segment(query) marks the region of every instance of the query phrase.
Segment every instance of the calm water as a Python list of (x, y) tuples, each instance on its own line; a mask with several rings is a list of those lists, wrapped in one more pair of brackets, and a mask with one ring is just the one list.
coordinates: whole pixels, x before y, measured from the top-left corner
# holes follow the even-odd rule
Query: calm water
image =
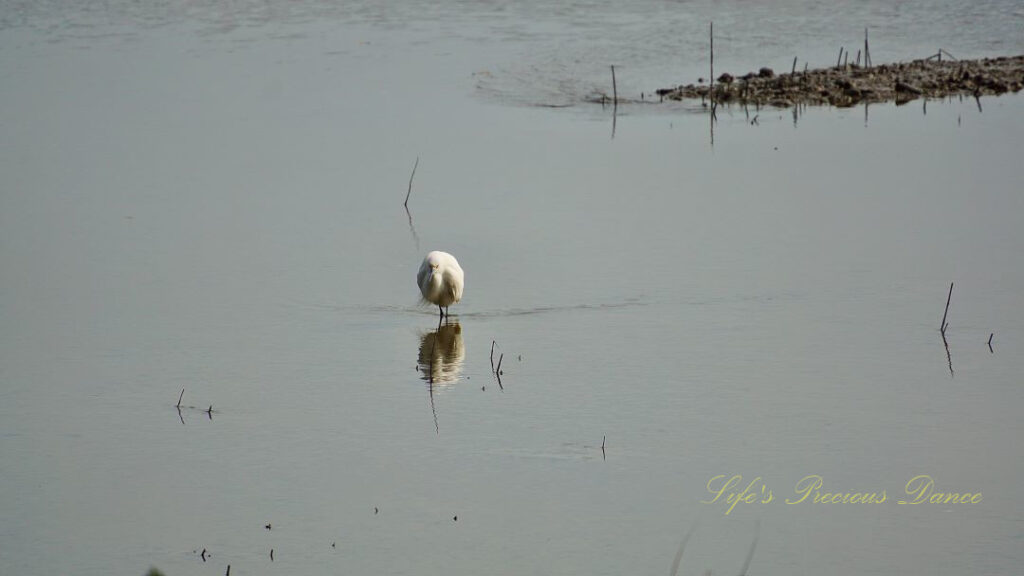
[[(173, 574), (317, 574), (666, 574), (687, 532), (679, 574), (739, 574), (756, 539), (749, 574), (1009, 574), (1024, 562), (1023, 494), (1024, 235), (1019, 163), (1024, 141), (1024, 99), (1018, 96), (909, 105), (793, 112), (722, 109), (714, 132), (698, 105), (622, 105), (617, 117), (581, 99), (610, 87), (608, 64), (618, 65), (619, 90), (631, 96), (704, 75), (707, 21), (716, 21), (716, 70), (788, 69), (793, 57), (826, 66), (842, 45), (857, 46), (867, 25), (876, 63), (948, 51), (963, 57), (1024, 53), (1024, 9), (1016, 2), (803, 3), (675, 2), (492, 3), (140, 2), (54, 2), (0, 2), (0, 574), (142, 574), (151, 564)], [(416, 302), (415, 271), (428, 249), (452, 251), (467, 272), (466, 294), (448, 327)], [(824, 492), (882, 493), (884, 504), (786, 504), (799, 480), (821, 475)], [(908, 480), (924, 473), (937, 492), (982, 493), (978, 504), (898, 505)], [(707, 491), (735, 473), (753, 481), (758, 503), (730, 506)], [(951, 281), (947, 352), (938, 330)], [(408, 214), (401, 206), (418, 156)]]

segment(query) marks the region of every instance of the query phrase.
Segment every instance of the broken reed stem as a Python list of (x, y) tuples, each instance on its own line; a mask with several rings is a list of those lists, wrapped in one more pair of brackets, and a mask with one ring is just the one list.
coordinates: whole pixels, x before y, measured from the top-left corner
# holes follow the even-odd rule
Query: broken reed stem
[(601, 448), (603, 452), (605, 449), (606, 435), (603, 435), (602, 443)]
[(715, 99), (714, 96), (714, 64), (713, 41), (713, 21), (709, 23), (709, 35), (710, 57), (710, 77), (709, 92), (712, 110), (712, 114), (714, 114)]
[(870, 67), (871, 65), (869, 50), (868, 33), (868, 29), (869, 28), (865, 27), (864, 55), (864, 61), (865, 67)]
[(844, 49), (841, 45), (840, 50), (837, 59), (836, 66), (837, 70), (839, 68), (841, 63)]
[(417, 156), (409, 181), (407, 195), (405, 200), (403, 206), (407, 207), (408, 201), (411, 194), (411, 189), (416, 169), (418, 166), (419, 156)]
[(861, 51), (859, 48), (858, 51), (856, 58), (855, 65), (856, 67), (860, 67), (861, 55)]
[(990, 337), (987, 342), (990, 348), (991, 348), (991, 344), (994, 334), (995, 333), (990, 333)]
[(185, 389), (186, 388), (183, 388), (179, 397), (178, 403), (176, 404), (176, 408), (179, 408), (180, 410), (181, 402)]
[(494, 370), (493, 353), (496, 342), (495, 340), (492, 340), (492, 344), (490, 354), (490, 361), (492, 369), (492, 373)]
[(499, 361), (497, 367), (495, 370), (496, 375), (501, 373), (500, 368), (503, 358), (503, 353), (499, 356)]
[(944, 314), (940, 328), (940, 332), (944, 335), (947, 325), (946, 320), (948, 313), (948, 309), (950, 304), (952, 289), (953, 291), (953, 283), (951, 282), (946, 304)]
[(617, 108), (617, 87), (615, 73), (615, 65), (611, 65), (611, 70), (613, 85), (613, 106)]
[(618, 87), (615, 83), (615, 67), (611, 67), (611, 108), (618, 108)]
[(795, 69), (797, 61), (797, 57), (795, 55), (793, 61), (793, 62), (791, 70), (791, 74), (792, 76), (795, 72)]

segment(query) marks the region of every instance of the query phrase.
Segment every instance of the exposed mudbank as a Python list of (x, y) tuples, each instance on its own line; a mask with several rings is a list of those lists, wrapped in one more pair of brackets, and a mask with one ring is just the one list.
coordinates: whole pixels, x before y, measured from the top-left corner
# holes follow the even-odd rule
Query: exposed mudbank
[(797, 71), (776, 75), (772, 69), (765, 68), (736, 77), (727, 72), (717, 78), (712, 87), (703, 82), (656, 90), (660, 100), (711, 99), (718, 103), (754, 104), (786, 107), (802, 104), (848, 107), (861, 103), (894, 101), (898, 104), (921, 98), (942, 98), (958, 95), (979, 96), (1018, 92), (1024, 87), (1024, 55), (973, 60), (941, 60), (937, 55), (933, 58), (867, 67), (851, 64), (819, 69)]

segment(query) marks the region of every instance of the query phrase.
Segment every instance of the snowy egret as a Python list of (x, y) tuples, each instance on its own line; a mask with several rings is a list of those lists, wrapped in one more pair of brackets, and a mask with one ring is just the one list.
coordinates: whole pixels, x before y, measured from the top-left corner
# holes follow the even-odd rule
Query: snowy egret
[(441, 319), (447, 315), (448, 306), (461, 300), (464, 284), (464, 273), (455, 257), (448, 253), (440, 251), (432, 251), (426, 255), (419, 269), (417, 276), (417, 283), (420, 289), (423, 301), (438, 305)]

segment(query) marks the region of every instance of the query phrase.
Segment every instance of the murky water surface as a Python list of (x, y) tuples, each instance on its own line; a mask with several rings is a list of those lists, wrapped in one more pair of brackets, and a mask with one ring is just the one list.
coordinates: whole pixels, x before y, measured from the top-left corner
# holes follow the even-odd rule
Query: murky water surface
[[(687, 533), (678, 574), (740, 573), (756, 540), (749, 574), (1008, 574), (1023, 562), (1022, 411), (1024, 404), (1024, 230), (1018, 156), (1024, 145), (1024, 100), (1020, 96), (836, 110), (720, 110), (714, 127), (698, 104), (600, 106), (582, 100), (610, 88), (609, 65), (617, 65), (618, 90), (631, 96), (705, 75), (707, 21), (715, 20), (716, 70), (788, 69), (794, 56), (817, 67), (833, 63), (840, 44), (856, 51), (868, 26), (875, 62), (922, 57), (943, 48), (962, 58), (1024, 52), (1024, 12), (1016, 2), (723, 3), (719, 2), (560, 3), (74, 2), (0, 2), (0, 574), (141, 574), (152, 564), (171, 574), (326, 574), (665, 574)], [(431, 248), (453, 252), (467, 273), (465, 297), (446, 326), (416, 300), (415, 270)], [(917, 475), (930, 475), (932, 492), (978, 495), (974, 504), (897, 504)], [(882, 504), (812, 503), (826, 493), (883, 494)], [(795, 488), (809, 474), (823, 481), (804, 502)], [(713, 493), (735, 474), (743, 477), (715, 502)], [(725, 501), (751, 484), (752, 503)], [(938, 331), (952, 281), (945, 341)], [(417, 156), (408, 214), (402, 207)]]

